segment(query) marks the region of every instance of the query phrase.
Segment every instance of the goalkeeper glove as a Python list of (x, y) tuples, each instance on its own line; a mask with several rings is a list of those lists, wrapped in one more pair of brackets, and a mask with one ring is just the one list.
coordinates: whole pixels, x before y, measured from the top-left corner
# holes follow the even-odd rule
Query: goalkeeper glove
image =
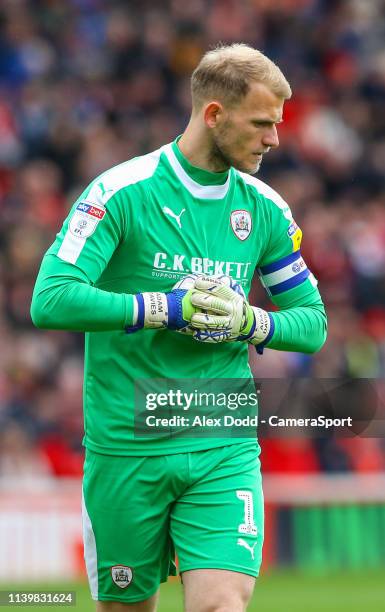
[(132, 333), (144, 328), (153, 329), (167, 328), (177, 330), (186, 327), (190, 322), (192, 314), (196, 311), (191, 301), (191, 296), (194, 290), (174, 289), (170, 292), (165, 293), (159, 292), (145, 292), (134, 295), (134, 302), (133, 325), (126, 327), (126, 333)]
[(200, 276), (195, 281), (194, 287), (198, 290), (192, 294), (192, 304), (198, 309), (191, 316), (191, 327), (196, 330), (194, 337), (198, 340), (212, 342), (212, 335), (215, 330), (220, 335), (223, 341), (246, 341), (257, 346), (261, 344), (259, 352), (272, 336), (274, 331), (274, 321), (270, 314), (264, 310), (250, 305), (243, 294), (224, 284), (218, 278), (206, 276)]
[[(203, 328), (199, 329), (194, 328), (190, 323), (185, 327), (180, 328), (176, 331), (193, 336), (194, 339), (203, 342), (207, 342), (216, 343), (228, 340), (227, 319), (223, 319), (223, 312), (214, 307), (214, 310), (210, 310), (207, 304), (203, 312), (199, 307), (194, 307), (194, 312), (206, 314), (204, 318), (205, 323)], [(231, 276), (227, 275), (209, 276), (200, 273), (190, 273), (184, 277), (174, 285), (173, 290), (180, 289), (193, 290), (191, 294), (191, 301), (194, 306), (195, 294), (199, 293), (195, 286), (196, 281), (199, 277), (214, 279), (219, 283), (231, 288), (244, 297), (243, 289), (240, 284), (233, 280)]]

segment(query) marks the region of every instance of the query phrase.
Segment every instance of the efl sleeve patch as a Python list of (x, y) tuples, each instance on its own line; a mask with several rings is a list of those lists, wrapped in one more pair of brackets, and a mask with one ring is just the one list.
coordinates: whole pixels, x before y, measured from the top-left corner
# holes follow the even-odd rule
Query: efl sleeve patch
[(312, 276), (303, 259), (299, 251), (297, 251), (281, 259), (261, 267), (257, 269), (261, 282), (269, 294), (273, 296), (282, 293), (303, 283), (308, 277)]
[(99, 222), (104, 216), (106, 211), (98, 206), (84, 202), (80, 202), (77, 206), (73, 214), (69, 224), (69, 229), (74, 236), (83, 238), (87, 238), (93, 234)]
[(107, 210), (101, 206), (82, 201), (76, 207), (69, 222), (68, 228), (57, 254), (60, 259), (75, 264), (79, 256), (85, 245), (86, 241), (95, 231), (99, 222), (102, 220)]

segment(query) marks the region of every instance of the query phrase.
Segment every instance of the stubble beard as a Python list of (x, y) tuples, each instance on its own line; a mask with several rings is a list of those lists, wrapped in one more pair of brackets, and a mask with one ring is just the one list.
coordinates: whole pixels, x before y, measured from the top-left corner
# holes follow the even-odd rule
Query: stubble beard
[(238, 159), (232, 156), (226, 145), (219, 136), (213, 138), (212, 146), (209, 155), (209, 162), (215, 173), (216, 172), (227, 171), (231, 166), (242, 172), (252, 175), (256, 174), (259, 170), (261, 165), (262, 159), (256, 162), (255, 166), (251, 169), (247, 167)]

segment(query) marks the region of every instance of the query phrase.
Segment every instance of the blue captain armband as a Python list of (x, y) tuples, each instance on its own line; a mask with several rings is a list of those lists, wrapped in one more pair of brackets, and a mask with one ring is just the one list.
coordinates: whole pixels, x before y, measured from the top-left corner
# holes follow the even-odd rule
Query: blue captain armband
[(300, 285), (308, 278), (311, 280), (312, 284), (316, 285), (316, 280), (308, 268), (299, 251), (297, 251), (285, 257), (264, 266), (259, 267), (257, 271), (262, 284), (265, 288), (269, 295), (274, 296), (282, 293)]

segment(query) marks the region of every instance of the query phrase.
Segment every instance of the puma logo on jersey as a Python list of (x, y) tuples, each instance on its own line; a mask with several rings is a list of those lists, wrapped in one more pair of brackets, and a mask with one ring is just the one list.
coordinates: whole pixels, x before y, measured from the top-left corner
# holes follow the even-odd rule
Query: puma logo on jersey
[(113, 191), (113, 189), (105, 189), (104, 185), (101, 181), (99, 184), (98, 182), (98, 186), (100, 190), (102, 195), (102, 199), (104, 199), (107, 194)]
[(254, 549), (257, 543), (256, 541), (251, 547), (244, 539), (240, 538), (238, 538), (237, 543), (238, 545), (242, 546), (250, 551), (252, 560), (254, 560)]
[(177, 215), (168, 207), (164, 206), (163, 209), (162, 209), (165, 214), (168, 215), (176, 220), (177, 223), (179, 228), (182, 229), (182, 227), (180, 219), (181, 215), (185, 212), (185, 209), (181, 209), (183, 210)]

